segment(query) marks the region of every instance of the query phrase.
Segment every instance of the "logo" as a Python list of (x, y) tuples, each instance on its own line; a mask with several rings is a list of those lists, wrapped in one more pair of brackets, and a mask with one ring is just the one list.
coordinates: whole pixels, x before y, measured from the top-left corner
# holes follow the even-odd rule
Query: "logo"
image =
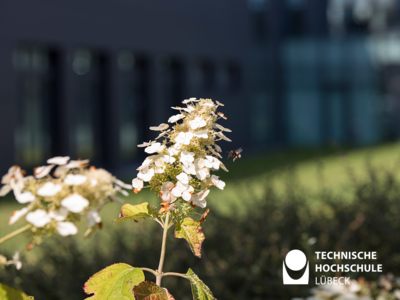
[[(285, 260), (283, 262), (283, 285), (307, 285), (309, 282), (309, 263), (305, 255), (302, 251), (296, 249), (290, 251), (286, 256)], [(290, 270), (295, 271), (299, 271), (305, 268), (304, 274), (298, 279), (294, 279), (287, 273), (286, 266)]]

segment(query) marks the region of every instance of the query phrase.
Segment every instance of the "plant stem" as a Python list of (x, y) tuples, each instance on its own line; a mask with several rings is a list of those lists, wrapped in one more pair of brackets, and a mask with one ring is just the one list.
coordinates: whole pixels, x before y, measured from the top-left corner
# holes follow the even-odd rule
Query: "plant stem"
[(158, 274), (156, 278), (156, 283), (159, 287), (160, 286), (162, 277), (162, 270), (164, 262), (166, 246), (167, 233), (169, 226), (169, 222), (170, 212), (168, 211), (166, 215), (165, 220), (163, 226), (164, 231), (163, 232), (162, 245), (160, 258), (159, 265), (157, 270)]
[(29, 224), (25, 226), (20, 228), (9, 234), (0, 239), (0, 244), (1, 244), (6, 241), (10, 239), (27, 230), (32, 226)]
[(158, 275), (159, 274), (155, 271), (151, 269), (147, 268), (140, 268), (141, 270), (146, 271), (151, 273), (157, 277)]
[(172, 272), (167, 272), (169, 273), (165, 273), (161, 276), (165, 277), (163, 276), (175, 276), (182, 277), (186, 279), (188, 279), (188, 276), (184, 274)]

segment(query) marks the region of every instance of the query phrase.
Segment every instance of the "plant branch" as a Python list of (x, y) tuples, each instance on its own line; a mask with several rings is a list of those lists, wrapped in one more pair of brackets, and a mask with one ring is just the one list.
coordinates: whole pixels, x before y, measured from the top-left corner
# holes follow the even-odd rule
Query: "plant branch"
[(168, 272), (161, 275), (164, 277), (165, 276), (175, 276), (182, 277), (189, 280), (188, 276), (184, 274), (172, 272)]
[(149, 268), (140, 268), (141, 270), (146, 271), (151, 273), (157, 277), (159, 274), (155, 271)]
[(1, 244), (6, 241), (10, 239), (27, 230), (32, 227), (30, 226), (32, 225), (28, 224), (27, 225), (16, 230), (0, 239), (0, 244)]
[(157, 270), (158, 274), (156, 279), (156, 283), (159, 287), (160, 286), (162, 277), (162, 270), (164, 262), (166, 246), (166, 242), (169, 222), (170, 212), (168, 211), (166, 215), (165, 220), (163, 223), (163, 228), (164, 228), (162, 241), (162, 245), (160, 258), (159, 265)]

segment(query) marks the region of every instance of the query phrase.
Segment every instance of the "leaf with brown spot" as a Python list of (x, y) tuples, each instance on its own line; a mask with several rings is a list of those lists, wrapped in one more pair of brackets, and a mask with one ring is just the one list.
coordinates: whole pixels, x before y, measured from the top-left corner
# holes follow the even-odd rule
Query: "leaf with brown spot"
[(205, 283), (201, 280), (199, 278), (190, 268), (187, 273), (187, 275), (190, 281), (191, 285), (192, 292), (193, 298), (195, 300), (216, 300), (208, 286), (204, 284)]
[(194, 255), (201, 258), (201, 245), (205, 238), (205, 236), (201, 229), (202, 229), (199, 223), (192, 219), (188, 217), (183, 220), (179, 221), (176, 225), (175, 232), (175, 238), (184, 238), (188, 242), (191, 249)]
[(165, 288), (163, 288), (157, 285), (153, 282), (147, 281), (143, 282), (133, 288), (133, 293), (136, 300), (174, 300), (174, 299)]
[(126, 264), (120, 263), (109, 266), (95, 274), (85, 283), (84, 290), (88, 295), (94, 293), (94, 295), (86, 299), (88, 300), (133, 300), (135, 299), (132, 293), (133, 287), (145, 280), (143, 272), (140, 268), (135, 268)]

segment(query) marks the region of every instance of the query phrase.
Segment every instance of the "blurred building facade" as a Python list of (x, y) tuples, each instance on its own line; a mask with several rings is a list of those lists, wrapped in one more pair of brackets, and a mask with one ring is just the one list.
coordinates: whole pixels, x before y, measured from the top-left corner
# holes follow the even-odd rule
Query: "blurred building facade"
[(56, 155), (89, 158), (96, 163), (110, 167), (118, 167), (133, 162), (139, 154), (136, 144), (154, 137), (147, 127), (164, 122), (173, 112), (170, 107), (189, 97), (213, 98), (227, 104), (222, 111), (229, 117), (225, 124), (234, 131), (232, 135), (235, 145), (259, 150), (285, 146), (316, 146), (334, 142), (341, 144), (369, 144), (400, 137), (398, 117), (400, 92), (398, 66), (399, 39), (394, 30), (400, 17), (397, 1), (349, 0), (268, 0), (172, 1), (89, 0), (84, 2), (75, 0), (54, 2), (49, 0), (36, 1), (16, 0), (11, 2), (0, 0), (1, 21), (0, 34), (0, 171), (4, 172), (13, 162), (27, 167), (44, 164), (46, 158)]

